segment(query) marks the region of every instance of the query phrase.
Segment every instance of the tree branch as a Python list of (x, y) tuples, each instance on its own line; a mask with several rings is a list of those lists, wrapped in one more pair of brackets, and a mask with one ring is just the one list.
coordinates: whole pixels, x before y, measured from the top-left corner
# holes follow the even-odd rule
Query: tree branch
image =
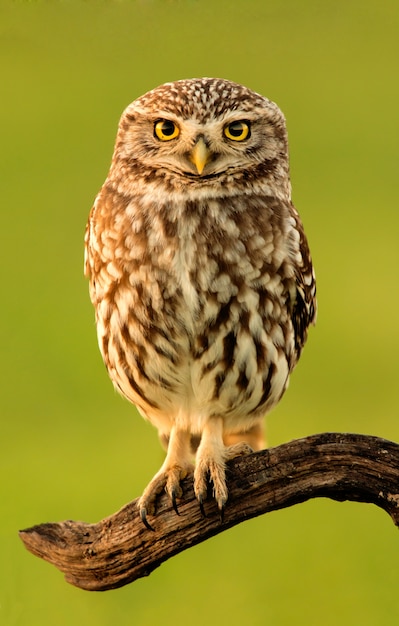
[(376, 437), (350, 434), (327, 433), (312, 436), (233, 460), (228, 463), (229, 498), (223, 521), (212, 498), (205, 503), (206, 518), (202, 515), (194, 495), (191, 475), (183, 481), (184, 496), (179, 505), (179, 516), (175, 513), (166, 494), (159, 496), (157, 515), (151, 521), (155, 528), (154, 533), (144, 527), (139, 517), (135, 500), (116, 513), (95, 524), (70, 521), (42, 524), (20, 531), (20, 537), (29, 551), (53, 564), (64, 573), (69, 583), (86, 590), (105, 590), (120, 587), (149, 574), (162, 563), (176, 554), (248, 519), (318, 497), (326, 497), (339, 501), (348, 500), (375, 504), (385, 510), (399, 527), (399, 445)]

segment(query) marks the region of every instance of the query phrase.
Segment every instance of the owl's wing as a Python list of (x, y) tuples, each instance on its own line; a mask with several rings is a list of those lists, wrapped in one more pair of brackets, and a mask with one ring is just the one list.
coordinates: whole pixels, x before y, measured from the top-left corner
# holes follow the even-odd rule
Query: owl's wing
[(90, 267), (88, 255), (88, 248), (90, 236), (90, 224), (91, 212), (90, 214), (89, 220), (87, 223), (85, 231), (84, 242), (84, 275), (87, 279), (90, 275)]
[(296, 214), (297, 228), (299, 235), (299, 250), (298, 261), (295, 268), (295, 276), (296, 280), (294, 297), (291, 302), (291, 317), (293, 324), (295, 335), (295, 347), (298, 359), (307, 337), (308, 327), (316, 322), (317, 310), (315, 274), (307, 240), (300, 220), (298, 214)]
[(96, 197), (92, 208), (89, 214), (88, 221), (86, 225), (84, 240), (84, 274), (86, 278), (91, 278), (93, 275), (93, 268), (95, 272), (99, 269), (98, 265), (99, 261), (99, 254), (98, 245), (96, 245), (95, 234), (95, 227), (97, 216), (96, 214), (98, 207), (100, 201), (104, 202), (103, 197), (103, 187)]

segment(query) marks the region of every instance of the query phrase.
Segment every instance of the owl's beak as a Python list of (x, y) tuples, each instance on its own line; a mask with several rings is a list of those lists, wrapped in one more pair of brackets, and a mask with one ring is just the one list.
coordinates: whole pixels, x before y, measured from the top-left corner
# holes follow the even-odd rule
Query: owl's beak
[(190, 160), (195, 166), (199, 175), (201, 175), (203, 171), (205, 166), (210, 160), (212, 154), (201, 135), (197, 141), (194, 147), (189, 155)]

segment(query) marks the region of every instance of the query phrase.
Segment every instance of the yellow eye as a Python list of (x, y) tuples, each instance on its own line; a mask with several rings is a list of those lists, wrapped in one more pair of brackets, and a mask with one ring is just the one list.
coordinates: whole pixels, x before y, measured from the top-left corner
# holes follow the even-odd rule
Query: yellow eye
[(224, 133), (227, 138), (234, 141), (242, 141), (250, 137), (250, 126), (249, 122), (245, 121), (236, 121), (227, 125), (224, 129)]
[(154, 129), (154, 134), (159, 140), (164, 141), (168, 141), (174, 139), (179, 135), (180, 131), (179, 127), (172, 121), (163, 119), (155, 122)]

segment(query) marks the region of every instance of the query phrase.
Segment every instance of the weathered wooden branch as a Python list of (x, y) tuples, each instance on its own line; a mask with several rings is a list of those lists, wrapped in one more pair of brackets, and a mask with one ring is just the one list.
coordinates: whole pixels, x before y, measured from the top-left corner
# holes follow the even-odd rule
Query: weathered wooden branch
[(327, 433), (308, 437), (230, 461), (228, 465), (229, 500), (222, 520), (214, 501), (210, 498), (205, 504), (206, 518), (202, 514), (192, 489), (192, 475), (183, 481), (184, 496), (179, 505), (179, 516), (173, 509), (166, 495), (160, 495), (157, 514), (151, 521), (154, 526), (154, 532), (145, 528), (139, 517), (135, 501), (128, 504), (115, 514), (95, 524), (70, 521), (41, 524), (20, 532), (20, 537), (29, 551), (53, 564), (63, 572), (68, 583), (87, 590), (106, 590), (122, 586), (149, 574), (163, 562), (178, 553), (245, 520), (317, 497), (326, 497), (339, 501), (349, 500), (376, 504), (388, 513), (399, 527), (399, 445), (376, 437), (351, 434)]

